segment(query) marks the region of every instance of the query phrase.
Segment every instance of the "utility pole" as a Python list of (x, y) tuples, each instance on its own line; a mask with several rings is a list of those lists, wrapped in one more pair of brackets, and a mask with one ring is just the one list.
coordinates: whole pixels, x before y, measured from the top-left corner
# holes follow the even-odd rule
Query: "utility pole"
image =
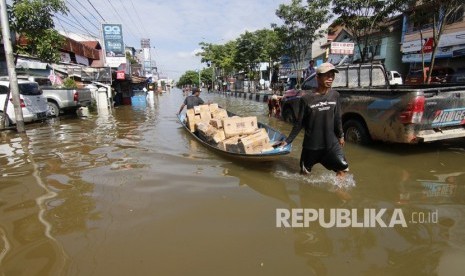
[[(7, 65), (10, 84), (10, 89), (12, 96), (16, 122), (17, 132), (21, 133), (25, 132), (25, 128), (22, 110), (20, 106), (20, 101), (19, 90), (15, 68), (11, 38), (9, 25), (7, 13), (6, 8), (6, 0), (0, 0), (0, 13), (2, 34), (5, 53)], [(5, 107), (4, 114), (5, 119), (7, 118), (6, 114), (7, 111)], [(6, 97), (6, 101), (8, 101), (10, 97)]]

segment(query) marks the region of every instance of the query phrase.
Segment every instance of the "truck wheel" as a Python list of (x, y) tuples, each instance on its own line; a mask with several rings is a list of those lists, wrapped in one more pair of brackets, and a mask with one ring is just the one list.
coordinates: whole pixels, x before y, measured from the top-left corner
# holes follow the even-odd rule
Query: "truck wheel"
[(59, 115), (60, 110), (59, 109), (58, 105), (53, 102), (48, 102), (49, 109), (50, 111), (50, 115), (53, 117), (58, 117)]
[(360, 121), (354, 120), (350, 120), (343, 124), (344, 134), (344, 136), (346, 141), (358, 144), (367, 144), (369, 143), (371, 139), (366, 128)]
[[(9, 127), (11, 124), (10, 119), (9, 121), (8, 115), (3, 115), (5, 114), (2, 112), (0, 112), (0, 122), (5, 120), (5, 116), (6, 116), (7, 119), (5, 123), (5, 128)], [(1, 122), (0, 124), (1, 126)]]

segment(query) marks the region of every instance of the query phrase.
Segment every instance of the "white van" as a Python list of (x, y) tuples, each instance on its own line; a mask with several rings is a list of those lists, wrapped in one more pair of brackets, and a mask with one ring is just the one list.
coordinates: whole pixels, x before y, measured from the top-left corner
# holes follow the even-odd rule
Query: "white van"
[[(18, 84), (20, 96), (20, 105), (22, 108), (23, 118), (25, 123), (41, 120), (45, 119), (49, 114), (49, 110), (46, 98), (42, 96), (42, 92), (39, 88), (39, 85), (35, 82), (18, 79)], [(5, 113), (3, 109), (10, 83), (6, 80), (0, 80), (0, 120), (4, 120)], [(11, 92), (8, 101), (6, 116), (8, 117), (7, 125), (10, 124), (16, 124), (14, 109)]]
[(403, 81), (401, 75), (396, 71), (387, 71), (387, 74), (390, 86), (391, 85), (402, 85), (403, 83)]

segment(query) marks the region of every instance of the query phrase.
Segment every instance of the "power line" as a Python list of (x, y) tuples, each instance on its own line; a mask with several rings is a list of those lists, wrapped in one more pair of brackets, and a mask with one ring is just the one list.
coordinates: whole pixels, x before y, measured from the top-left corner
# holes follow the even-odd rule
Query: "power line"
[(101, 19), (102, 17), (103, 22), (107, 22), (106, 21), (103, 17), (99, 12), (90, 1), (91, 0), (87, 0), (87, 1), (92, 7), (100, 17)]
[(91, 21), (85, 16), (81, 13), (81, 11), (74, 6), (70, 1), (67, 1), (69, 5), (75, 9), (79, 14), (93, 26), (98, 30), (99, 30), (99, 27), (98, 27)]
[[(111, 1), (109, 0), (107, 0), (107, 1), (113, 9), (118, 17), (121, 21), (123, 23), (124, 21), (116, 9), (113, 5)], [(137, 35), (136, 37), (132, 31), (131, 31), (129, 27), (128, 26), (128, 31), (130, 35), (137, 39)]]
[[(81, 32), (85, 32), (86, 33), (90, 36), (96, 38), (98, 38), (98, 36), (92, 33), (84, 27), (81, 25), (80, 27), (68, 19), (62, 18), (58, 18), (60, 17), (55, 16), (56, 19), (60, 21), (60, 23), (64, 23), (68, 25)], [(64, 29), (63, 27), (64, 31), (67, 31)]]
[(86, 10), (86, 12), (90, 14), (96, 21), (97, 22), (99, 22), (99, 19), (96, 18), (94, 14), (87, 9), (88, 8), (84, 6), (81, 2), (82, 1), (77, 1), (78, 4)]
[(141, 28), (138, 28), (136, 25), (137, 25), (134, 21), (131, 15), (129, 14), (128, 9), (126, 9), (122, 0), (120, 0), (120, 2), (123, 7), (123, 8), (126, 12), (126, 13), (133, 24), (135, 26), (136, 26), (136, 28), (139, 33), (140, 37), (144, 37), (143, 36), (141, 32)]
[(138, 13), (134, 5), (132, 0), (130, 0), (131, 4), (133, 9), (132, 9), (136, 14), (136, 18), (137, 18), (139, 22), (141, 27), (142, 27), (143, 32), (146, 34), (148, 33), (145, 28), (143, 22), (142, 24), (141, 18)]

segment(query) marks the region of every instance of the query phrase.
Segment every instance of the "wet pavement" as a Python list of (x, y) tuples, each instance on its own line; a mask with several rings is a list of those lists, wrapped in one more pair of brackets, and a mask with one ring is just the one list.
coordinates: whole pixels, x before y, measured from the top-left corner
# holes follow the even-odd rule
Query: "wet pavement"
[[(169, 93), (151, 98), (146, 106), (118, 106), (108, 115), (94, 115), (88, 118), (66, 117), (27, 126), (27, 135), (19, 135), (10, 131), (0, 132), (0, 275), (462, 275), (465, 252), (465, 139), (421, 145), (395, 145), (379, 143), (366, 147), (349, 144), (344, 148), (350, 167), (350, 174), (344, 182), (338, 181), (331, 172), (318, 165), (310, 177), (298, 175), (301, 135), (296, 139), (292, 153), (272, 163), (261, 164), (237, 162), (215, 154), (195, 141), (178, 123), (175, 115), (183, 99), (181, 91), (175, 88)], [(288, 134), (292, 126), (273, 118), (267, 118), (267, 107), (263, 102), (215, 94), (202, 93), (201, 98), (218, 103), (238, 115), (258, 116), (258, 120)], [(331, 210), (347, 210), (360, 216), (369, 210), (376, 212), (385, 209), (388, 216), (400, 210), (406, 219), (407, 226), (370, 226), (370, 220), (362, 226), (327, 227), (331, 220)], [(277, 210), (296, 210), (300, 209), (321, 211), (325, 220), (311, 223), (304, 227), (277, 227)]]

